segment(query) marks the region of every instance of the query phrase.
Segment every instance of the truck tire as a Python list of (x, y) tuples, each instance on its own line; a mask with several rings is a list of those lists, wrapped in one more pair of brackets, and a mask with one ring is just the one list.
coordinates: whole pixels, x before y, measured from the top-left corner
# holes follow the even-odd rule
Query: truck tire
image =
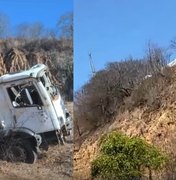
[(37, 154), (29, 141), (25, 140), (21, 140), (21, 139), (19, 140), (14, 140), (15, 142), (9, 144), (7, 150), (6, 148), (6, 152), (7, 160), (14, 162), (23, 162), (31, 164), (35, 163), (37, 159)]

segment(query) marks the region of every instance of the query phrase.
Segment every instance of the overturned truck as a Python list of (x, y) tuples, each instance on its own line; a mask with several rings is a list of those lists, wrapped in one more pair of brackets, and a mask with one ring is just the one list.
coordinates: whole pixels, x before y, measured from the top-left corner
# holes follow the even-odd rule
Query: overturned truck
[(42, 149), (48, 150), (48, 145), (55, 143), (59, 143), (63, 145), (70, 133), (72, 129), (72, 123), (70, 115), (65, 106), (57, 86), (51, 83), (49, 76), (49, 72), (47, 67), (43, 64), (39, 64), (34, 66), (29, 70), (13, 73), (6, 74), (0, 77), (0, 158), (9, 161), (14, 161), (30, 163), (34, 163)]

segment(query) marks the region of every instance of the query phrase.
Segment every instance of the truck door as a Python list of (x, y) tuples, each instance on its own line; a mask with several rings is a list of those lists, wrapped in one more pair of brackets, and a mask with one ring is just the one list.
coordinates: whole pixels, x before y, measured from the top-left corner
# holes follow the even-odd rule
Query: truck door
[(41, 133), (44, 132), (49, 131), (50, 127), (52, 130), (52, 124), (45, 110), (39, 94), (36, 88), (32, 82), (22, 84), (13, 86), (7, 88), (7, 91), (11, 101), (11, 108), (14, 119), (14, 127), (16, 128), (23, 127), (28, 128), (32, 130), (37, 133)]

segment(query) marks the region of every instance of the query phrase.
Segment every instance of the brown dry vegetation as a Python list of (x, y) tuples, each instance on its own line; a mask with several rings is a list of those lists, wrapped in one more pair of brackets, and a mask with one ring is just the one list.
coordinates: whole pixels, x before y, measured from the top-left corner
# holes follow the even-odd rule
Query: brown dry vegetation
[(67, 180), (72, 179), (72, 146), (70, 145), (60, 146), (49, 147), (51, 148), (44, 154), (45, 156), (43, 157), (34, 164), (14, 163), (0, 162), (0, 179), (9, 180), (17, 179), (21, 180), (25, 179), (26, 180), (31, 180), (35, 179), (44, 180), (54, 180), (58, 179), (62, 180)]
[[(139, 65), (142, 61), (131, 61), (112, 63), (104, 70), (95, 75), (88, 84), (87, 84), (78, 92), (75, 107), (75, 137), (74, 170), (74, 179), (90, 179), (90, 169), (91, 163), (99, 153), (98, 144), (100, 138), (105, 134), (114, 130), (116, 131), (120, 131), (130, 136), (139, 137), (156, 146), (162, 151), (166, 152), (170, 159), (165, 169), (159, 172), (153, 172), (153, 180), (172, 180), (176, 179), (176, 154), (175, 150), (176, 136), (176, 123), (175, 119), (176, 109), (176, 67), (170, 68), (166, 68), (164, 64), (165, 60), (161, 58), (161, 54), (157, 51), (155, 55), (149, 54), (146, 65), (146, 60), (139, 70)], [(120, 67), (121, 72), (111, 70), (115, 67)], [(152, 77), (148, 78), (143, 78), (148, 74), (152, 74)], [(145, 71), (147, 66), (149, 71)]]
[(0, 75), (10, 72), (15, 72), (21, 70), (25, 70), (38, 63), (42, 63), (48, 66), (51, 73), (51, 77), (55, 83), (59, 85), (62, 92), (68, 100), (72, 100), (73, 92), (73, 53), (72, 40), (45, 39), (29, 40), (17, 39), (13, 38), (13, 39), (0, 40)]
[(102, 135), (111, 131), (116, 130), (120, 131), (130, 136), (140, 137), (144, 139), (150, 143), (156, 145), (160, 149), (166, 152), (170, 157), (170, 161), (165, 170), (155, 176), (154, 179), (167, 179), (171, 180), (176, 178), (175, 160), (176, 160), (175, 144), (176, 140), (176, 115), (175, 117), (176, 111), (176, 76), (175, 77), (176, 67), (172, 71), (172, 78), (171, 82), (164, 87), (158, 94), (155, 98), (159, 98), (160, 102), (160, 106), (145, 105), (136, 107), (131, 110), (126, 110), (122, 113), (119, 113), (114, 120), (97, 128), (94, 132), (90, 133), (89, 135), (80, 147), (75, 148), (74, 161), (74, 175), (75, 179), (90, 179), (90, 165), (91, 161), (95, 158), (98, 153), (98, 142)]

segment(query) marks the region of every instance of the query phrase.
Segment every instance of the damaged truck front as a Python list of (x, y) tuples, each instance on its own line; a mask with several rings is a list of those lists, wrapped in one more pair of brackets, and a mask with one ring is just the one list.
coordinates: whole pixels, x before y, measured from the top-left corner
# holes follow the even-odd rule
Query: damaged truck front
[(49, 76), (49, 72), (47, 67), (43, 64), (39, 64), (34, 66), (28, 70), (4, 75), (0, 77), (0, 158), (7, 160), (14, 161), (21, 161), (29, 163), (33, 163), (37, 158), (38, 152), (39, 154), (41, 148), (46, 149), (50, 144), (57, 143), (64, 144), (72, 129), (72, 122), (69, 113), (65, 107), (64, 103), (57, 87), (51, 83)]

